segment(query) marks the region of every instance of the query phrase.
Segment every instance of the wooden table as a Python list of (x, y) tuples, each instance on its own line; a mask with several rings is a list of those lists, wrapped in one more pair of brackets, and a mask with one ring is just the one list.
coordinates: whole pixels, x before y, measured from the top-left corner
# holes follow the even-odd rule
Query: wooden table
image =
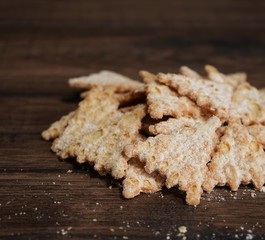
[[(235, 194), (224, 188), (220, 188), (209, 194), (204, 194), (200, 205), (196, 208), (184, 204), (185, 195), (176, 189), (166, 190), (152, 195), (144, 194), (132, 200), (124, 200), (121, 195), (120, 182), (108, 177), (101, 177), (86, 165), (77, 165), (73, 159), (62, 162), (50, 150), (50, 143), (40, 139), (40, 133), (61, 116), (76, 108), (79, 99), (77, 91), (69, 88), (67, 84), (67, 78), (107, 69), (114, 70), (137, 79), (138, 70), (145, 69), (155, 72), (176, 72), (181, 65), (187, 65), (202, 72), (203, 65), (207, 63), (215, 65), (224, 72), (245, 71), (249, 74), (249, 81), (257, 87), (265, 87), (265, 1), (212, 1), (208, 0), (196, 1), (150, 1), (98, 1), (72, 0), (58, 1), (27, 1), (11, 0), (0, 2), (0, 104), (0, 232), (0, 239), (181, 239), (185, 237), (189, 239), (240, 239), (265, 239), (265, 224), (264, 209), (265, 193), (254, 192), (252, 187), (243, 187)], [(186, 234), (179, 234), (179, 226), (187, 226)]]

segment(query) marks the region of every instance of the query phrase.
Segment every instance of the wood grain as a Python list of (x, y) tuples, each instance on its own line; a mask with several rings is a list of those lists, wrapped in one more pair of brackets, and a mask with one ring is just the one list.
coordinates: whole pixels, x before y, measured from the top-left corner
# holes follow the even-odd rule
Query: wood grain
[(87, 165), (77, 165), (73, 159), (61, 162), (50, 150), (50, 143), (42, 141), (39, 133), (62, 115), (74, 109), (79, 101), (79, 92), (66, 86), (68, 78), (107, 69), (114, 70), (137, 79), (139, 69), (145, 69), (155, 72), (175, 71), (184, 64), (201, 71), (204, 64), (209, 63), (215, 65), (225, 72), (244, 71), (248, 73), (250, 82), (258, 87), (265, 87), (264, 77), (265, 73), (265, 5), (263, 0), (247, 1), (212, 1), (208, 0), (196, 1), (149, 1), (104, 1), (100, 0), (56, 1), (26, 1), (10, 0), (0, 2), (0, 104), (0, 213), (1, 239), (130, 239), (183, 239), (179, 234), (178, 226), (187, 226), (186, 239), (244, 239), (253, 235), (257, 239), (265, 239), (264, 193), (253, 191), (251, 186), (241, 188), (236, 194), (225, 188), (218, 188), (212, 193), (203, 195), (202, 203), (196, 208), (185, 205), (184, 194), (176, 189), (167, 190), (151, 195), (144, 194), (132, 200), (124, 200), (121, 195), (120, 181), (115, 181), (109, 176), (101, 177)]

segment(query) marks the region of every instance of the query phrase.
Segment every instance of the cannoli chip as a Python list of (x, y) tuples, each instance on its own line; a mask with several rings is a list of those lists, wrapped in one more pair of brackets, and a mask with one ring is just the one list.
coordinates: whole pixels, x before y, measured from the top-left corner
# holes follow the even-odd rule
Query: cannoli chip
[(146, 114), (146, 107), (144, 104), (140, 104), (130, 108), (130, 111), (126, 111), (120, 115), (118, 119), (110, 124), (96, 130), (83, 135), (79, 140), (73, 143), (70, 147), (70, 151), (73, 155), (77, 157), (77, 161), (81, 163), (87, 161), (94, 165), (95, 170), (102, 172), (111, 173), (114, 178), (118, 179), (124, 177), (126, 170), (128, 166), (128, 162), (129, 158), (123, 154), (123, 150), (125, 145), (131, 144), (144, 138), (140, 135), (139, 130), (141, 127), (141, 120)]
[(131, 159), (128, 164), (128, 169), (127, 167), (125, 178), (123, 181), (123, 196), (126, 198), (132, 198), (138, 195), (142, 192), (147, 193), (153, 193), (161, 190), (162, 187), (164, 183), (164, 179), (157, 173), (149, 174), (144, 170), (144, 164), (139, 161), (140, 160), (135, 159)]
[(147, 86), (147, 96), (148, 112), (152, 118), (161, 119), (165, 116), (170, 116), (178, 118), (184, 116), (188, 116), (196, 118), (200, 118), (202, 115), (201, 108), (199, 107), (192, 101), (188, 98), (184, 96), (179, 96), (176, 91), (172, 90), (167, 86), (162, 84), (152, 79), (156, 79), (155, 75), (151, 80), (149, 76), (152, 74), (142, 71), (141, 74), (144, 78), (144, 82), (146, 82)]
[(49, 140), (53, 140), (60, 136), (64, 131), (68, 124), (68, 123), (72, 117), (73, 117), (75, 112), (73, 111), (68, 114), (62, 117), (57, 121), (51, 124), (51, 126), (46, 130), (42, 132), (42, 138), (48, 141)]
[(124, 92), (133, 90), (143, 86), (143, 84), (134, 80), (131, 79), (118, 73), (106, 70), (104, 70), (97, 73), (90, 74), (89, 76), (86, 76), (74, 78), (69, 79), (69, 84), (71, 87), (85, 89), (90, 89), (93, 87), (98, 86), (102, 86), (103, 88), (114, 87), (116, 92)]
[(265, 126), (260, 124), (255, 124), (257, 125), (252, 125), (247, 127), (250, 134), (256, 138), (257, 142), (261, 144), (265, 150)]
[(187, 122), (187, 126), (176, 130), (170, 134), (160, 134), (154, 137), (150, 137), (133, 145), (126, 146), (125, 153), (128, 157), (134, 157), (145, 163), (145, 170), (150, 174), (157, 171), (166, 178), (166, 185), (169, 189), (174, 186), (178, 186), (183, 191), (187, 192), (186, 201), (188, 204), (195, 205), (199, 204), (202, 191), (202, 184), (204, 180), (204, 176), (207, 171), (207, 167), (206, 165), (210, 160), (217, 138), (216, 129), (221, 126), (221, 121), (216, 117), (214, 116), (204, 123), (197, 123), (191, 124), (190, 119), (181, 118), (176, 120), (176, 126), (179, 125), (177, 121)]
[(236, 191), (241, 183), (246, 184), (253, 183), (257, 189), (262, 189), (265, 179), (265, 153), (261, 145), (257, 142), (256, 138), (249, 133), (247, 127), (243, 125), (239, 120), (227, 123), (229, 125), (225, 127), (225, 131), (216, 149), (216, 153), (213, 155), (212, 160), (208, 165), (209, 170), (208, 171), (203, 186), (206, 191), (210, 192), (217, 185), (223, 186), (228, 184), (232, 191)]
[(247, 125), (261, 123), (265, 122), (265, 107), (263, 104), (262, 97), (261, 99), (260, 93), (256, 88), (247, 83), (238, 86), (233, 95), (232, 102), (231, 113), (231, 117), (241, 119), (244, 124)]
[(160, 73), (158, 76), (158, 80), (163, 83), (177, 90), (179, 94), (188, 97), (197, 103), (197, 105), (211, 112), (221, 118), (229, 118), (229, 110), (231, 106), (231, 102), (233, 93), (233, 88), (230, 84), (216, 82), (203, 79), (198, 79), (186, 77), (181, 75), (173, 74), (164, 74)]
[(59, 156), (64, 159), (70, 157), (69, 146), (74, 143), (85, 134), (92, 131), (96, 130), (100, 127), (108, 124), (118, 117), (121, 113), (117, 111), (119, 104), (118, 100), (114, 96), (113, 89), (102, 90), (104, 89), (97, 87), (91, 90), (87, 93), (86, 98), (81, 101), (78, 108), (72, 117), (69, 121), (67, 126), (62, 134), (53, 142), (52, 146), (52, 150)]
[(224, 74), (218, 71), (218, 69), (213, 66), (209, 65), (205, 65), (205, 70), (207, 74), (207, 78), (210, 80), (217, 82), (229, 84), (234, 88), (241, 84), (246, 83), (247, 79), (247, 77), (246, 73), (242, 72), (240, 72), (229, 74)]
[(265, 88), (261, 89), (259, 89), (259, 94), (262, 106), (263, 106), (264, 109), (265, 107)]

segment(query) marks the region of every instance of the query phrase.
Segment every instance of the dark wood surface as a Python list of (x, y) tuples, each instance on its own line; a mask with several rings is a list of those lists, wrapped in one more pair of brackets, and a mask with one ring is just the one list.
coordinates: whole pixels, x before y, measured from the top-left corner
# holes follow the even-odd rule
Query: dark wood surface
[(143, 194), (133, 200), (124, 200), (121, 195), (120, 181), (113, 181), (111, 177), (101, 177), (86, 165), (77, 165), (73, 159), (62, 162), (50, 150), (50, 143), (42, 140), (39, 134), (62, 115), (76, 108), (79, 93), (67, 86), (67, 78), (107, 69), (114, 70), (137, 79), (137, 70), (144, 69), (156, 72), (176, 71), (182, 65), (187, 65), (200, 71), (205, 63), (214, 64), (224, 72), (245, 71), (249, 74), (249, 81), (258, 87), (265, 87), (265, 2), (261, 0), (249, 1), (212, 1), (208, 0), (196, 1), (150, 1), (105, 1), (101, 0), (31, 1), (8, 0), (0, 2), (0, 191), (0, 239), (7, 239), (183, 239), (179, 234), (178, 226), (187, 226), (186, 239), (236, 239), (265, 238), (265, 193), (258, 192), (254, 194), (251, 186), (241, 188), (236, 194), (225, 188), (220, 188), (209, 194), (204, 194), (200, 205), (196, 208), (184, 204), (185, 195), (176, 189), (167, 190), (151, 195)]

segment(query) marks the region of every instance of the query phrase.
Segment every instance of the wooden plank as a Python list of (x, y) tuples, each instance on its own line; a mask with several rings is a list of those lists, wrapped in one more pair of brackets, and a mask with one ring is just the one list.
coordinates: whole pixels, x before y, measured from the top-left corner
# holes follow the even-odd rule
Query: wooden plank
[[(121, 181), (114, 180), (109, 176), (100, 176), (88, 164), (78, 165), (73, 158), (62, 162), (50, 150), (51, 143), (43, 141), (40, 137), (40, 133), (61, 116), (76, 108), (79, 99), (79, 91), (68, 88), (67, 79), (74, 76), (84, 75), (104, 69), (110, 69), (137, 79), (139, 69), (145, 69), (155, 72), (175, 72), (183, 63), (201, 72), (204, 64), (209, 63), (215, 65), (225, 72), (246, 71), (249, 75), (250, 82), (259, 87), (265, 87), (264, 77), (265, 35), (265, 5), (263, 0), (245, 1), (212, 1), (208, 0), (196, 1), (175, 1), (171, 0), (166, 3), (156, 0), (122, 2), (117, 0), (105, 2), (99, 0), (55, 1), (26, 1), (10, 0), (0, 2), (0, 52), (1, 56), (0, 69), (0, 239), (147, 239), (182, 239), (183, 235), (189, 239), (244, 239), (254, 237), (258, 239), (265, 239), (264, 193), (254, 191), (252, 186), (243, 187), (236, 193), (232, 193), (226, 188), (218, 188), (210, 194), (204, 193), (200, 205), (196, 208), (185, 205), (185, 194), (175, 188), (151, 195), (143, 194), (132, 200), (123, 199), (121, 193)], [(180, 235), (179, 226), (187, 226), (187, 233)]]

